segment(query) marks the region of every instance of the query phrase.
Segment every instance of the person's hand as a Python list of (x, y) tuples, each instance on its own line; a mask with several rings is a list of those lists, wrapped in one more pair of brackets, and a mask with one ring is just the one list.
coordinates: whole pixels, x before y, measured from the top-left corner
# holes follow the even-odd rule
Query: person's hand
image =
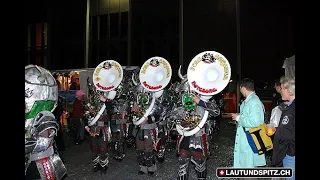
[(70, 115), (67, 111), (65, 114), (65, 118), (69, 118), (70, 116)]
[(126, 113), (124, 110), (122, 113), (122, 119), (125, 119)]
[(139, 111), (140, 107), (135, 105), (131, 108), (131, 111), (135, 112)]
[(232, 120), (237, 121), (237, 117), (240, 116), (236, 113), (232, 113)]
[(89, 133), (90, 133), (90, 128), (87, 126), (85, 126), (86, 131)]
[(200, 102), (200, 97), (196, 96), (192, 96), (193, 101), (197, 104)]
[(100, 95), (99, 97), (100, 101), (105, 102), (107, 100), (104, 96)]

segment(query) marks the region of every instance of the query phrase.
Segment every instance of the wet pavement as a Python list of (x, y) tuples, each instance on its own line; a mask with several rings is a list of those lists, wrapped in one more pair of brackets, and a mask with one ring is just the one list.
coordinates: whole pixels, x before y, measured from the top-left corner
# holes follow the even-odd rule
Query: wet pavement
[[(68, 171), (68, 175), (64, 180), (152, 180), (174, 180), (177, 174), (178, 158), (175, 152), (170, 152), (166, 154), (164, 163), (157, 163), (158, 170), (154, 176), (142, 175), (138, 175), (139, 167), (136, 158), (134, 148), (125, 148), (126, 155), (123, 161), (119, 162), (114, 159), (110, 158), (109, 167), (106, 174), (102, 174), (99, 172), (94, 173), (92, 170), (91, 161), (91, 154), (88, 140), (80, 145), (73, 145), (64, 152), (64, 156), (66, 161), (65, 165)], [(220, 134), (214, 136), (213, 144), (210, 144), (212, 154), (207, 162), (208, 172), (207, 180), (213, 180), (218, 179), (216, 176), (216, 167), (231, 167), (233, 162), (233, 149), (235, 129), (235, 125), (230, 123), (229, 119), (224, 119), (221, 123), (221, 129)], [(189, 180), (197, 180), (196, 175), (194, 171), (193, 164), (190, 168)], [(110, 152), (110, 157), (113, 155)]]

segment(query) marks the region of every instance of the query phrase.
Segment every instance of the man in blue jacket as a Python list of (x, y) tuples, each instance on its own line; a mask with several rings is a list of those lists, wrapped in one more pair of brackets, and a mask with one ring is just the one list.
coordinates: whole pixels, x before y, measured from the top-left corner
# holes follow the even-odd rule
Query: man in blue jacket
[(234, 161), (233, 168), (252, 168), (260, 166), (266, 166), (266, 161), (264, 154), (260, 155), (253, 152), (249, 144), (245, 133), (243, 127), (247, 130), (252, 129), (250, 128), (255, 128), (264, 123), (264, 106), (255, 92), (254, 87), (254, 81), (250, 79), (246, 78), (241, 81), (240, 86), (240, 92), (246, 99), (241, 103), (240, 108), (240, 114), (232, 114), (232, 119), (237, 121), (237, 128), (235, 141), (234, 154)]

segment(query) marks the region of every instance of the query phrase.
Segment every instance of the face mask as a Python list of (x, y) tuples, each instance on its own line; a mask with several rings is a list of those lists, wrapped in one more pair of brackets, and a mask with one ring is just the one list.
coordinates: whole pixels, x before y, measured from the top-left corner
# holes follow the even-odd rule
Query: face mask
[(184, 94), (182, 98), (183, 108), (184, 106), (185, 110), (190, 110), (188, 111), (193, 110), (194, 110), (195, 106), (195, 104), (193, 100), (188, 94)]
[(148, 104), (149, 102), (149, 98), (148, 94), (144, 93), (140, 93), (139, 95), (138, 93), (137, 99), (137, 103), (142, 106), (144, 106)]

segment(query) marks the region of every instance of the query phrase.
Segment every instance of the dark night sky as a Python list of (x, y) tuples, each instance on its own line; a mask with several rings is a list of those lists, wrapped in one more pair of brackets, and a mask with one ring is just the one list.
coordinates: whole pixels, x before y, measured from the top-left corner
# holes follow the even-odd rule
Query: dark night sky
[[(242, 72), (242, 78), (249, 77), (255, 80), (261, 80), (272, 82), (285, 73), (282, 67), (284, 59), (295, 54), (295, 2), (290, 0), (267, 1), (249, 0), (241, 0), (241, 50)], [(230, 62), (232, 69), (232, 79), (236, 79), (236, 61), (237, 57), (236, 32), (235, 0), (225, 0), (223, 9), (221, 6), (221, 1), (215, 0), (203, 0), (199, 1), (189, 0), (184, 0), (184, 54), (185, 68), (192, 58), (197, 54), (205, 50), (215, 50), (225, 55)], [(57, 1), (46, 0), (51, 2), (47, 4), (54, 11), (55, 16), (52, 20), (55, 24), (52, 30), (59, 35), (52, 40), (56, 48), (53, 52), (52, 59), (66, 63), (68, 66), (73, 65), (81, 66), (81, 59), (83, 55), (83, 47), (82, 42), (84, 26), (84, 15), (80, 15), (84, 10), (84, 0), (79, 1), (71, 0), (67, 3), (64, 0), (64, 6), (58, 3), (52, 4)], [(160, 12), (165, 13), (171, 10), (177, 12), (179, 8), (168, 8), (156, 5), (148, 16), (152, 17), (154, 13)], [(37, 6), (29, 5), (29, 14), (38, 19), (47, 12), (31, 9)], [(171, 4), (177, 6), (177, 2), (173, 3), (173, 0), (156, 1), (157, 3), (162, 2), (167, 5)], [(140, 3), (143, 1), (150, 3), (151, 0), (133, 0), (133, 3)], [(44, 1), (36, 1), (39, 7)], [(175, 15), (173, 18), (178, 19), (176, 13), (170, 13)], [(178, 61), (175, 56), (172, 61)], [(178, 27), (178, 20), (176, 24)]]
[[(276, 79), (285, 74), (282, 66), (285, 59), (295, 54), (295, 22), (294, 1), (286, 0), (280, 0), (276, 2), (248, 0), (240, 0), (241, 37), (241, 48), (242, 78), (248, 77), (257, 81), (261, 80), (272, 83)], [(226, 1), (221, 13), (219, 10), (219, 1), (197, 1), (185, 0), (184, 50), (184, 58), (189, 62), (193, 56), (202, 51), (207, 50), (215, 50), (225, 55), (231, 64), (232, 72), (232, 80), (237, 78), (237, 69), (236, 12), (232, 7), (235, 7), (235, 1)]]
[(260, 79), (271, 82), (282, 75), (284, 75), (284, 70), (282, 67), (284, 59), (295, 54), (295, 10), (294, 12), (295, 1), (284, 0), (278, 1), (263, 1), (254, 1), (252, 0), (243, 5), (241, 11), (242, 14), (241, 19), (242, 32), (241, 36), (242, 42), (242, 77), (250, 77), (256, 79)]

